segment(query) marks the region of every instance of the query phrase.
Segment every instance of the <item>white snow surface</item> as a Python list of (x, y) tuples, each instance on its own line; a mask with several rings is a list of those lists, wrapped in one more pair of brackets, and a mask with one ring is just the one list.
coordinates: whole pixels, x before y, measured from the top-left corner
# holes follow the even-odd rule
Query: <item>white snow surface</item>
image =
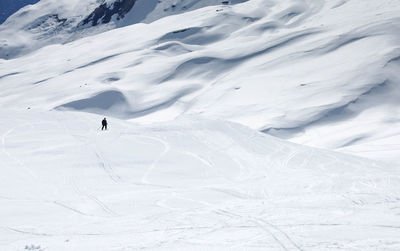
[[(81, 250), (85, 251), (168, 250), (400, 250), (400, 75), (400, 3), (396, 0), (295, 0), (251, 0), (237, 5), (221, 6), (198, 6), (192, 11), (153, 19), (148, 13), (146, 23), (105, 27), (99, 29), (119, 28), (66, 43), (50, 45), (37, 50), (29, 48), (18, 58), (0, 61), (0, 250)], [(109, 131), (101, 131), (99, 127), (104, 115), (109, 119)], [(21, 32), (26, 41), (39, 41)]]
[(306, 250), (400, 250), (400, 173), (397, 167), (343, 154), (297, 145), (266, 135), (234, 123), (190, 118), (144, 126), (116, 119), (109, 120), (111, 131), (100, 131), (93, 127), (103, 117), (83, 113), (67, 112), (23, 112), (2, 110), (1, 130), (1, 168), (4, 175), (0, 176), (0, 250), (94, 250)]
[(232, 121), (299, 143), (317, 147), (339, 150), (365, 157), (400, 163), (400, 111), (399, 106), (400, 36), (398, 32), (400, 25), (398, 1), (387, 0), (379, 1), (366, 0), (336, 1), (275, 1), (254, 0), (231, 6), (209, 6), (178, 15), (169, 16), (148, 24), (136, 24), (78, 40), (67, 44), (49, 46), (20, 58), (0, 61), (1, 105), (9, 108), (64, 109), (91, 112), (144, 122), (171, 120), (180, 116), (193, 115)]
[(136, 0), (132, 9), (121, 19), (117, 18), (117, 14), (113, 15), (111, 22), (106, 24), (99, 21), (97, 27), (92, 27), (92, 24), (84, 25), (81, 22), (93, 12), (96, 8), (105, 3), (107, 7), (113, 9), (114, 3), (123, 0), (42, 0), (34, 5), (29, 5), (23, 8), (7, 19), (3, 25), (0, 25), (0, 58), (8, 59), (17, 57), (31, 52), (48, 45), (53, 44), (60, 44), (73, 41), (87, 36), (96, 34), (119, 27), (122, 27), (138, 23), (149, 23), (170, 15), (175, 15), (208, 6), (235, 4), (243, 2), (248, 0), (161, 0)]
[(76, 30), (76, 27), (80, 21), (97, 7), (99, 1), (95, 0), (87, 0), (83, 1), (77, 0), (42, 0), (33, 5), (28, 5), (21, 9), (6, 20), (0, 27), (0, 58), (11, 58), (25, 54), (47, 45), (57, 43), (63, 43), (70, 40), (75, 36), (80, 36), (80, 33), (70, 33)]

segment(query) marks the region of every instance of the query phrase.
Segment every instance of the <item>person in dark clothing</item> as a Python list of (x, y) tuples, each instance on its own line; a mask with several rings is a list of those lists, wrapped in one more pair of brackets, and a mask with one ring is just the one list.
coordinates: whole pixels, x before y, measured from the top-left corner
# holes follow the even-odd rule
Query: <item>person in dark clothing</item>
[(106, 119), (105, 117), (102, 121), (102, 130), (105, 130), (103, 129), (107, 130), (107, 126), (108, 124)]

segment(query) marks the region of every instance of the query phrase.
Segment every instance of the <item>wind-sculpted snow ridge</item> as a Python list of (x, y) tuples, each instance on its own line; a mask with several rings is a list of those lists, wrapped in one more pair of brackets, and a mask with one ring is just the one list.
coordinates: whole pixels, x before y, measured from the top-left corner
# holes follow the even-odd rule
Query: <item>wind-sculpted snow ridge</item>
[(0, 169), (1, 235), (0, 250), (52, 250), (119, 251), (144, 249), (159, 250), (387, 250), (400, 250), (400, 171), (397, 167), (351, 156), (292, 144), (233, 123), (188, 117), (176, 121), (144, 126), (108, 117), (110, 131), (101, 131), (97, 127), (103, 117), (86, 113), (67, 112), (12, 111), (1, 109), (0, 116), (8, 120), (0, 120)]
[[(302, 144), (338, 150), (371, 158), (399, 162), (400, 109), (398, 99), (400, 91), (398, 74), (400, 66), (399, 5), (394, 1), (353, 0), (347, 1), (272, 1), (251, 0), (234, 5), (210, 6), (153, 21), (170, 2), (162, 1), (154, 7), (150, 2), (137, 2), (132, 10), (117, 24), (123, 26), (125, 22), (135, 22), (130, 15), (135, 12), (135, 8), (150, 11), (146, 17), (149, 24), (137, 24), (117, 29), (62, 45), (52, 45), (18, 59), (0, 61), (1, 105), (8, 108), (67, 109), (102, 114), (145, 123), (175, 119), (182, 115), (192, 115), (234, 121), (264, 132)], [(191, 1), (188, 10), (215, 3), (211, 1)], [(64, 20), (64, 16), (52, 16), (51, 19)], [(23, 10), (15, 15), (24, 15)]]

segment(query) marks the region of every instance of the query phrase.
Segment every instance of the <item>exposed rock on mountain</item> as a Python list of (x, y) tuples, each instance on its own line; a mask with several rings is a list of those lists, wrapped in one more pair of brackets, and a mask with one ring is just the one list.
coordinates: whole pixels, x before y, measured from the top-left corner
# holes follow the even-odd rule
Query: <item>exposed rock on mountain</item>
[(124, 17), (132, 8), (137, 0), (117, 0), (111, 4), (108, 4), (106, 1), (97, 8), (86, 18), (82, 21), (80, 25), (84, 25), (89, 24), (93, 26), (95, 26), (101, 23), (106, 24), (104, 23), (109, 23), (114, 15), (116, 15), (116, 19), (118, 20)]

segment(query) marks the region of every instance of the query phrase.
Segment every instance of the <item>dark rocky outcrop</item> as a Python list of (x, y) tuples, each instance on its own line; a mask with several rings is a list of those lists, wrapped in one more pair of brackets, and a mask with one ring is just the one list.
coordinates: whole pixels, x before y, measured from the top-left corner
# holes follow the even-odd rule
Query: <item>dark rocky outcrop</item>
[(109, 23), (111, 20), (112, 16), (117, 15), (117, 19), (120, 19), (124, 17), (133, 7), (137, 0), (116, 0), (114, 3), (107, 7), (107, 3), (103, 3), (98, 7), (86, 18), (81, 22), (79, 26), (83, 26), (89, 24), (92, 26), (96, 26), (101, 23), (106, 24), (104, 23)]

